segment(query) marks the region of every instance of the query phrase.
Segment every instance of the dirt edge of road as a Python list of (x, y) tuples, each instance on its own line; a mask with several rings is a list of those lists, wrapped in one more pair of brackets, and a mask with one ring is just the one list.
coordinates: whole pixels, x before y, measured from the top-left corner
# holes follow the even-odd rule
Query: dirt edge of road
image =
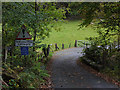
[(51, 78), (52, 73), (51, 72), (52, 68), (50, 67), (52, 67), (52, 63), (54, 59), (54, 55), (47, 63), (46, 66), (46, 70), (47, 70), (49, 75), (51, 76), (49, 77), (47, 77), (43, 79), (47, 82), (43, 85), (43, 84), (40, 85), (40, 89), (44, 89), (47, 90), (45, 89), (51, 90), (55, 90), (53, 88), (53, 84)]
[(120, 82), (113, 79), (107, 75), (104, 74), (97, 71), (91, 67), (85, 64), (80, 61), (80, 58), (79, 58), (76, 63), (77, 63), (77, 65), (81, 66), (85, 69), (91, 73), (95, 74), (97, 76), (102, 78), (108, 82), (110, 82), (116, 85), (120, 88)]
[[(47, 80), (48, 81), (48, 85), (46, 86), (46, 88), (51, 88), (50, 90), (53, 90), (53, 87), (54, 86), (52, 82), (51, 75), (53, 74), (51, 72), (52, 71), (52, 63), (54, 59), (54, 56), (51, 58), (46, 67), (46, 69), (48, 71), (48, 73), (50, 75), (50, 77), (49, 76)], [(49, 87), (48, 87), (49, 86)]]

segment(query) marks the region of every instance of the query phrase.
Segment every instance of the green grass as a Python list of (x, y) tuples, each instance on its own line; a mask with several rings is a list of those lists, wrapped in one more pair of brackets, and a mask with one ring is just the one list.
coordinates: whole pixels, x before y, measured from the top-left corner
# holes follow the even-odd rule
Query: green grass
[[(48, 44), (53, 44), (53, 48), (54, 48), (54, 44), (57, 43), (59, 48), (61, 48), (62, 44), (62, 42), (65, 46), (65, 48), (68, 48), (70, 43), (71, 43), (72, 48), (73, 47), (75, 42), (75, 40), (85, 40), (85, 38), (93, 36), (96, 36), (97, 34), (95, 30), (90, 26), (86, 27), (87, 28), (83, 28), (79, 30), (77, 29), (79, 28), (78, 25), (82, 22), (79, 20), (74, 20), (70, 21), (66, 20), (66, 22), (61, 22), (55, 23), (55, 28), (53, 29), (52, 27), (52, 32), (50, 32), (50, 36), (45, 39), (44, 39), (43, 43)], [(57, 29), (56, 31), (55, 29), (56, 27)], [(57, 30), (59, 30), (60, 28), (60, 31)]]

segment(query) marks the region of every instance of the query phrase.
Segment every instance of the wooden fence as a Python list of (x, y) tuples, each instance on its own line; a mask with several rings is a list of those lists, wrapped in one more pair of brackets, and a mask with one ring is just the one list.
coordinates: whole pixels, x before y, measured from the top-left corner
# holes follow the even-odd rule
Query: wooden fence
[[(56, 51), (61, 49), (65, 49), (65, 44), (64, 43), (60, 44), (62, 45), (60, 49), (60, 47), (58, 47), (57, 43), (55, 43), (55, 47), (53, 50), (52, 46), (51, 48), (52, 44), (48, 45), (48, 46), (43, 48), (41, 53), (38, 54), (36, 58), (37, 59), (43, 58), (49, 56), (50, 51), (53, 51), (51, 52)], [(84, 45), (84, 47), (87, 47), (87, 45), (85, 41), (81, 40), (75, 40), (75, 43), (72, 43), (75, 45), (73, 47), (77, 47), (81, 46), (79, 45), (80, 43)], [(10, 54), (12, 53), (7, 51), (9, 50), (7, 48), (6, 51), (5, 59), (6, 61), (7, 57), (8, 52), (10, 55), (11, 56), (17, 56), (14, 54)], [(33, 58), (35, 56), (33, 55), (28, 55), (23, 57), (27, 58), (25, 57), (29, 57)], [(68, 45), (68, 48), (71, 48), (72, 47), (71, 43)], [(21, 57), (23, 56), (19, 55), (21, 59)], [(18, 55), (17, 52), (16, 54)], [(11, 58), (11, 59), (12, 59), (13, 58)]]
[[(87, 47), (89, 45), (87, 41), (81, 40), (75, 40), (74, 46), (73, 47)], [(55, 51), (62, 49), (65, 49), (65, 44), (63, 43), (61, 44), (61, 48), (59, 47), (57, 43), (55, 43), (55, 48), (54, 49), (50, 47), (53, 45), (51, 43), (49, 46), (49, 52), (51, 48), (52, 50), (52, 51), (56, 50)], [(68, 48), (71, 48), (72, 47), (71, 43), (68, 45)], [(79, 45), (82, 44), (81, 46)]]
[[(37, 60), (42, 59), (45, 57), (49, 56), (49, 54), (52, 50), (52, 52), (55, 51), (62, 49), (66, 49), (65, 48), (64, 46), (66, 45), (62, 43), (61, 45), (61, 49), (60, 47), (58, 47), (57, 43), (55, 43), (55, 47), (53, 50), (52, 46), (51, 48), (52, 44), (50, 44), (45, 48), (43, 48), (41, 53), (39, 54), (38, 54), (37, 58), (39, 59)], [(72, 47), (78, 47), (89, 48), (92, 43), (88, 41), (82, 40), (75, 40), (74, 46)], [(106, 48), (108, 51), (107, 52), (103, 50), (103, 51), (107, 53), (111, 53), (111, 50), (115, 48), (116, 48), (116, 44), (114, 43), (111, 44), (106, 46)], [(68, 48), (71, 48), (71, 42), (68, 46)], [(100, 47), (102, 46), (97, 46)], [(119, 46), (118, 45), (118, 47), (119, 47)]]
[[(42, 49), (42, 52), (38, 54), (36, 58), (39, 60), (41, 58), (43, 58), (49, 56), (50, 51), (53, 51), (51, 52), (55, 51), (60, 50), (60, 46), (59, 48), (56, 42), (55, 44), (55, 48), (53, 50), (52, 46), (51, 48), (52, 44), (48, 45), (47, 47)], [(84, 40), (75, 40), (75, 43), (72, 43), (75, 45), (72, 47), (81, 47), (86, 48), (90, 47), (91, 44), (92, 43)], [(117, 47), (116, 43), (112, 43), (112, 44), (106, 46), (106, 49), (108, 49), (109, 47), (109, 51), (110, 53), (112, 49), (116, 48), (120, 49), (120, 45), (118, 46)], [(61, 45), (61, 49), (65, 49), (65, 45), (63, 42)], [(68, 46), (68, 48), (71, 48), (72, 44), (71, 46), (71, 42)], [(30, 58), (35, 57), (33, 55), (29, 55), (29, 57), (32, 57)], [(6, 51), (6, 54), (11, 53), (7, 51)], [(7, 55), (6, 56), (5, 60), (6, 58), (7, 60)], [(16, 55), (11, 55), (14, 56)], [(98, 47), (99, 47), (99, 46), (98, 45)], [(21, 58), (21, 55), (20, 56)]]

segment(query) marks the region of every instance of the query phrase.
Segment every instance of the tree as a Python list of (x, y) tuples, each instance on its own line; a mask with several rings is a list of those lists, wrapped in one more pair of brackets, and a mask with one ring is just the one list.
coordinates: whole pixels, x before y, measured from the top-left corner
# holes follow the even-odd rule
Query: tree
[(79, 26), (89, 26), (87, 25), (91, 24), (92, 21), (94, 21), (94, 19), (98, 19), (96, 20), (97, 22), (97, 28), (99, 28), (98, 32), (100, 36), (99, 38), (105, 42), (107, 43), (110, 42), (108, 41), (112, 39), (110, 38), (116, 35), (117, 33), (117, 36), (120, 32), (120, 27), (119, 29), (120, 23), (119, 24), (120, 20), (120, 11), (119, 13), (120, 7), (120, 2), (113, 2), (97, 3), (98, 2), (94, 3), (84, 3), (86, 2), (82, 3), (81, 4), (82, 7), (78, 10), (80, 10), (80, 13), (85, 13), (85, 19), (81, 25)]
[[(63, 20), (61, 19), (65, 18), (65, 11), (61, 8), (56, 9), (56, 4), (54, 3), (48, 2), (50, 3), (43, 3), (23, 2), (25, 3), (19, 2), (4, 2), (2, 6), (2, 13), (3, 17), (2, 20), (3, 38), (3, 61), (5, 58), (5, 53), (6, 47), (10, 46), (10, 45), (14, 48), (15, 39), (17, 35), (15, 34), (17, 33), (21, 30), (21, 26), (24, 24), (25, 25), (27, 29), (34, 38), (34, 43), (36, 40), (37, 37), (37, 40), (44, 38), (49, 35), (50, 29), (48, 26), (50, 23), (55, 22), (56, 22), (55, 18), (59, 20)], [(39, 37), (40, 39), (38, 39)], [(36, 46), (35, 44), (34, 46)], [(14, 51), (13, 49), (12, 51)]]
[[(87, 26), (91, 24), (91, 22), (92, 22), (96, 23), (97, 31), (99, 35), (98, 37), (91, 37), (88, 39), (96, 43), (91, 45), (91, 47), (85, 50), (85, 57), (87, 56), (91, 56), (91, 54), (94, 54), (90, 52), (96, 52), (92, 58), (90, 57), (88, 58), (93, 60), (93, 58), (98, 61), (101, 61), (103, 66), (103, 71), (115, 78), (119, 81), (120, 79), (119, 74), (120, 76), (119, 68), (120, 70), (120, 58), (119, 60), (120, 52), (120, 34), (120, 2), (107, 2), (103, 3), (82, 3), (83, 7), (83, 8), (80, 9), (82, 14), (83, 13), (86, 12), (85, 15), (85, 19), (81, 25), (79, 26), (82, 27)], [(112, 42), (118, 42), (118, 48), (112, 48), (111, 50), (111, 44), (115, 44)], [(96, 59), (95, 56), (96, 58), (98, 53), (99, 56), (97, 57), (100, 58), (101, 59)], [(107, 46), (109, 45), (108, 49), (106, 49), (106, 45)], [(103, 47), (98, 47), (96, 46), (100, 45)], [(98, 51), (100, 52), (97, 52)]]
[[(42, 47), (41, 43), (42, 39), (43, 39), (49, 35), (50, 29), (51, 27), (49, 26), (53, 24), (56, 22), (56, 18), (59, 22), (59, 20), (63, 20), (65, 17), (65, 11), (61, 8), (56, 8), (56, 4), (54, 3), (47, 3), (29, 2), (23, 2), (25, 3), (19, 2), (11, 2), (13, 3), (8, 2), (2, 4), (2, 27), (3, 33), (2, 38), (3, 36), (2, 44), (3, 48), (2, 52), (3, 56), (2, 75), (3, 80), (11, 87), (33, 88), (39, 88), (41, 83), (44, 83), (45, 79), (43, 79), (49, 76), (46, 71), (40, 66), (44, 66), (45, 63), (39, 62), (39, 59), (41, 59), (41, 57), (37, 58), (38, 54), (35, 48), (38, 47)], [(27, 31), (32, 35), (32, 39), (34, 42), (34, 46), (29, 48), (29, 55), (25, 56), (21, 56), (19, 52), (20, 52), (20, 48), (19, 47), (15, 47), (15, 41), (17, 34), (17, 33), (21, 31), (21, 26), (23, 26), (23, 24), (26, 28), (26, 32)], [(11, 55), (9, 52), (7, 52), (10, 47), (12, 47), (11, 51)], [(49, 58), (45, 58), (43, 59), (47, 59), (43, 61), (47, 61), (48, 59)], [(8, 53), (8, 58), (6, 58), (6, 57)]]

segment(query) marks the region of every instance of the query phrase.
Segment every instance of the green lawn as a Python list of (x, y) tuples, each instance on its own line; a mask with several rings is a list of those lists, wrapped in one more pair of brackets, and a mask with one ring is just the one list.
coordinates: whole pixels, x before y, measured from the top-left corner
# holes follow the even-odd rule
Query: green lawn
[(97, 35), (96, 31), (90, 26), (86, 27), (87, 28), (83, 28), (79, 30), (78, 29), (78, 25), (82, 22), (79, 20), (74, 20), (70, 21), (66, 20), (66, 22), (63, 22), (55, 23), (56, 28), (57, 28), (59, 29), (60, 27), (60, 31), (57, 31), (54, 29), (53, 28), (51, 33), (50, 31), (50, 36), (46, 38), (46, 39), (42, 42), (46, 44), (50, 44), (54, 45), (56, 43), (59, 45), (57, 46), (61, 48), (63, 42), (65, 46), (66, 49), (67, 47), (68, 49), (70, 42), (72, 47), (73, 47), (75, 42), (75, 40), (85, 40), (86, 37), (95, 36)]

